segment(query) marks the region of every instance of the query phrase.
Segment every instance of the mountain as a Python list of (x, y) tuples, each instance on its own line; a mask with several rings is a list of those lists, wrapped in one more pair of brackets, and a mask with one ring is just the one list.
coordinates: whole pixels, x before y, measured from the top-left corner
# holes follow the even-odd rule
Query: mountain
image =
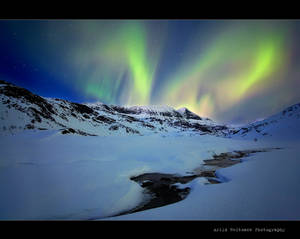
[(300, 103), (291, 106), (282, 111), (263, 120), (257, 121), (238, 128), (232, 132), (232, 137), (238, 137), (251, 138), (255, 139), (264, 137), (265, 138), (270, 138), (268, 137), (284, 139), (282, 138), (288, 138), (292, 139), (300, 136)]
[[(185, 107), (181, 108), (176, 111), (178, 112), (184, 117), (188, 119), (191, 119), (202, 120), (202, 118), (194, 113), (190, 111)], [(207, 118), (207, 120), (211, 120), (209, 119)]]
[(80, 104), (61, 99), (41, 97), (25, 89), (4, 81), (0, 81), (0, 132), (3, 134), (11, 134), (25, 130), (57, 130), (62, 134), (77, 134), (87, 136), (126, 135), (143, 135), (157, 133), (161, 133), (165, 134), (172, 133), (207, 134), (222, 136), (229, 134), (230, 130), (227, 126), (218, 124), (209, 119), (204, 119), (185, 108), (176, 110), (168, 106), (126, 106), (108, 105), (101, 102)]
[(279, 113), (260, 121), (255, 122), (239, 127), (228, 126), (216, 123), (210, 119), (201, 117), (184, 107), (177, 110), (168, 106), (126, 106), (110, 105), (100, 102), (80, 104), (61, 99), (41, 97), (25, 89), (0, 79), (0, 134), (13, 134), (25, 130), (56, 130), (62, 134), (77, 134), (87, 136), (128, 135), (146, 135), (155, 133), (159, 133), (163, 135), (178, 133), (195, 134), (207, 134), (217, 136), (232, 138), (241, 138), (257, 140), (259, 138), (294, 138), (300, 136), (300, 104), (296, 104), (289, 107)]

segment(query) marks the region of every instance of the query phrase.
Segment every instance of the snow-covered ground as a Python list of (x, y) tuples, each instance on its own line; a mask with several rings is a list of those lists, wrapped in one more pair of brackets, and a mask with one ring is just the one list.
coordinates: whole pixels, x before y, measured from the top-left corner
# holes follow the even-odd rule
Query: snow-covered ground
[[(300, 165), (299, 152), (300, 141), (257, 141), (230, 139), (206, 135), (196, 136), (183, 136), (177, 135), (165, 137), (161, 135), (137, 136), (97, 136), (62, 135), (57, 131), (48, 130), (37, 132), (26, 131), (12, 136), (0, 136), (1, 157), (0, 162), (0, 219), (71, 219), (148, 220), (165, 219), (169, 220), (200, 219), (300, 219), (300, 206), (298, 202), (300, 191), (298, 184), (300, 177), (298, 170)], [(191, 192), (186, 199), (175, 204), (127, 215), (116, 217), (109, 217), (126, 210), (133, 208), (147, 198), (140, 186), (128, 178), (147, 172), (176, 173), (183, 175), (201, 165), (204, 159), (210, 159), (214, 153), (230, 152), (234, 150), (264, 148), (265, 147), (284, 147), (284, 149), (255, 154), (245, 159), (243, 163), (216, 171), (220, 176), (228, 179), (225, 183), (210, 185), (204, 185), (205, 181), (201, 177), (190, 182)]]
[(163, 207), (112, 218), (109, 220), (300, 220), (300, 206), (299, 202), (300, 194), (300, 189), (299, 185), (300, 179), (299, 171), (300, 163), (300, 141), (288, 144), (280, 144), (285, 146), (285, 149), (256, 154), (246, 159), (243, 163), (219, 170), (217, 172), (219, 176), (224, 178), (226, 182), (221, 184), (203, 185), (201, 179), (195, 179), (189, 185), (192, 189), (190, 195), (183, 201)]
[[(100, 102), (94, 103), (80, 104), (58, 99), (40, 97), (27, 90), (1, 80), (0, 89), (0, 220), (15, 219), (60, 219), (75, 220), (79, 219), (120, 220), (158, 220), (211, 219), (215, 220), (264, 219), (300, 219), (299, 189), (300, 175), (298, 171), (300, 164), (300, 104), (295, 104), (268, 118), (241, 127), (220, 125), (209, 119), (203, 118), (184, 108), (176, 110), (167, 106), (126, 106), (106, 105)], [(283, 149), (257, 153), (243, 159), (243, 163), (217, 170), (218, 179), (223, 179), (224, 183), (207, 185), (208, 179), (201, 177), (183, 185), (177, 184), (180, 188), (190, 186), (191, 190), (187, 198), (177, 203), (128, 215), (116, 216), (121, 213), (133, 209), (150, 198), (139, 185), (129, 178), (145, 173), (167, 173), (192, 176), (189, 173), (203, 165), (205, 159), (212, 159), (213, 155), (240, 150), (260, 149), (279, 147)]]

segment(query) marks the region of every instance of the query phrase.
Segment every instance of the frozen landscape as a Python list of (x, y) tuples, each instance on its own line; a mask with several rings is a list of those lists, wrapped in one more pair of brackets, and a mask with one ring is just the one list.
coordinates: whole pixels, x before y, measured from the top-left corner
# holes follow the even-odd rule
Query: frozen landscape
[[(197, 115), (185, 108), (176, 109), (166, 106), (142, 106), (130, 107), (93, 103), (79, 104), (60, 99), (42, 97), (5, 81), (0, 81), (0, 146), (1, 150), (0, 167), (0, 220), (7, 220), (296, 220), (300, 219), (299, 189), (300, 175), (298, 171), (300, 164), (300, 104), (289, 106), (276, 114), (261, 121), (237, 127), (220, 124)], [(167, 190), (171, 188), (178, 192), (176, 202), (159, 204), (163, 199), (152, 201), (159, 196), (152, 185), (156, 185), (149, 175), (164, 175), (157, 179)], [(152, 205), (150, 209), (146, 205)]]

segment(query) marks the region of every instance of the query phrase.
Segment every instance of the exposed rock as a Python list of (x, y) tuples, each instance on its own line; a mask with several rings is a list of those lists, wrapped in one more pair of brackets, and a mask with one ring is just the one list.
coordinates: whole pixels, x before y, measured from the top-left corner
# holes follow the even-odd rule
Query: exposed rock
[(115, 125), (112, 126), (108, 129), (111, 130), (118, 130), (119, 128), (119, 126)]
[(109, 117), (100, 115), (100, 116), (95, 117), (94, 120), (96, 119), (96, 120), (109, 124), (116, 122), (116, 120)]
[(71, 103), (71, 104), (75, 110), (81, 114), (87, 113), (85, 114), (90, 114), (94, 113), (94, 110), (93, 110), (89, 107), (85, 105), (77, 103)]

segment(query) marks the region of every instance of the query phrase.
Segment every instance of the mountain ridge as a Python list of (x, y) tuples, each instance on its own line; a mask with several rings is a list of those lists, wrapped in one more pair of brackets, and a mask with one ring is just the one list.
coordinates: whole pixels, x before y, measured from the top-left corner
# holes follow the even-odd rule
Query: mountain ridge
[(278, 113), (259, 121), (257, 121), (241, 126), (230, 126), (223, 124), (219, 124), (208, 118), (204, 118), (199, 116), (185, 107), (176, 110), (169, 106), (127, 106), (109, 105), (101, 102), (87, 103), (77, 103), (62, 99), (45, 97), (38, 96), (28, 90), (0, 79), (0, 134), (12, 134), (26, 130), (56, 130), (62, 134), (76, 134), (86, 136), (129, 135), (146, 135), (157, 133), (164, 135), (178, 133), (192, 135), (206, 134), (230, 138), (250, 138), (256, 140), (263, 137), (278, 136), (300, 135), (300, 103), (288, 107)]
[(246, 138), (250, 137), (259, 138), (263, 136), (265, 137), (276, 136), (279, 138), (283, 138), (293, 136), (292, 138), (299, 136), (300, 138), (300, 103), (297, 103), (290, 106), (281, 111), (266, 118), (265, 119), (252, 122), (245, 125), (237, 128), (233, 133), (234, 136), (238, 136)]
[(225, 125), (220, 125), (210, 120), (205, 120), (188, 110), (183, 113), (183, 114), (168, 106), (126, 106), (108, 105), (101, 102), (80, 104), (61, 99), (42, 97), (35, 94), (23, 88), (4, 81), (0, 81), (1, 111), (1, 132), (8, 132), (12, 133), (24, 130), (39, 130), (54, 129), (59, 131), (63, 134), (77, 134), (89, 136), (104, 135), (126, 135), (131, 134), (144, 135), (154, 133), (164, 133), (185, 132), (201, 134), (225, 135), (220, 129), (227, 129)]

